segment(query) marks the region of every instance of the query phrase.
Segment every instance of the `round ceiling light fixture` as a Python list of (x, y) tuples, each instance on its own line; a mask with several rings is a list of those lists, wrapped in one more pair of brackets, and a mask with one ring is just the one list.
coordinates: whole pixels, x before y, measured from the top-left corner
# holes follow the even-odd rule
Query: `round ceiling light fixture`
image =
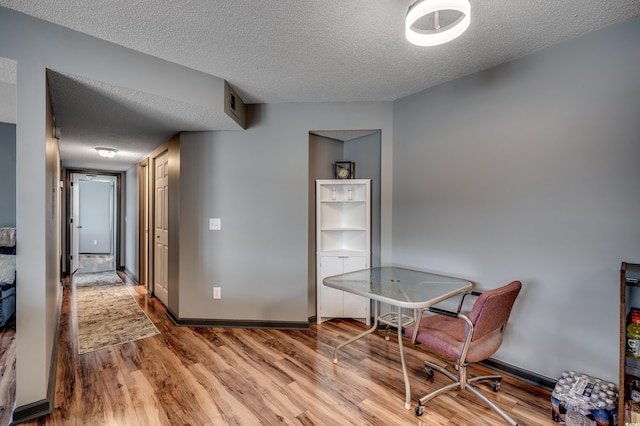
[[(407, 14), (405, 22), (405, 33), (407, 40), (416, 45), (421, 46), (435, 46), (446, 43), (458, 37), (467, 30), (470, 24), (470, 11), (471, 8), (469, 0), (419, 0), (410, 7)], [(433, 13), (434, 24), (434, 28), (430, 30), (426, 30), (414, 28), (414, 24), (422, 18)], [(452, 22), (443, 27), (440, 26), (440, 11), (452, 11), (457, 12), (461, 15)]]
[(115, 157), (115, 156), (118, 151), (117, 149), (104, 147), (97, 147), (95, 148), (99, 156), (105, 158), (111, 158)]

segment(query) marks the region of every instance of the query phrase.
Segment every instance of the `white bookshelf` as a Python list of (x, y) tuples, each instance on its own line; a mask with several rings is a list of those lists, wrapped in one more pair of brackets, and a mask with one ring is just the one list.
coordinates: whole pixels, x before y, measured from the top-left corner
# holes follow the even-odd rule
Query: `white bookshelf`
[(367, 179), (347, 179), (345, 180), (316, 180), (317, 280), (317, 323), (339, 317), (354, 318), (365, 321), (368, 325), (370, 321), (370, 303), (369, 299), (324, 286), (321, 281), (326, 277), (371, 267), (371, 181)]

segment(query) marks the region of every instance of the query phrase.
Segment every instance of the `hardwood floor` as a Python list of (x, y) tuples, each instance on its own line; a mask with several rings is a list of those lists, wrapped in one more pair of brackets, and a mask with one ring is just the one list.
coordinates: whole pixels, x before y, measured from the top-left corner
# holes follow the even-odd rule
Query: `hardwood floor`
[[(74, 315), (73, 286), (65, 280), (54, 414), (25, 424), (40, 425), (267, 425), (275, 424), (326, 425), (502, 425), (502, 419), (468, 392), (445, 394), (428, 403), (423, 417), (416, 417), (413, 411), (418, 397), (447, 382), (440, 375), (428, 380), (423, 369), (423, 359), (439, 360), (407, 342), (405, 353), (411, 381), (413, 405), (411, 410), (404, 410), (404, 390), (396, 340), (385, 341), (381, 333), (369, 336), (341, 350), (337, 366), (332, 363), (332, 353), (335, 346), (367, 328), (361, 323), (335, 319), (305, 331), (176, 327), (165, 314), (165, 310), (156, 299), (147, 300), (144, 288), (126, 279), (129, 288), (160, 331), (161, 335), (78, 356)], [(505, 376), (501, 391), (495, 394), (482, 384), (481, 389), (521, 425), (556, 425), (550, 418), (550, 393)], [(471, 368), (471, 374), (484, 373), (485, 367)]]

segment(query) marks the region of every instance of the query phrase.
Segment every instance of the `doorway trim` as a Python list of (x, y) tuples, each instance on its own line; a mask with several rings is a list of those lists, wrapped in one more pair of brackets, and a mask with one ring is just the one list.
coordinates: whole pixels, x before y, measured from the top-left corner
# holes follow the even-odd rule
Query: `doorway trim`
[(139, 243), (138, 259), (139, 269), (139, 284), (146, 286), (147, 294), (152, 294), (152, 285), (150, 279), (150, 260), (149, 262), (150, 250), (149, 246), (150, 242), (149, 230), (150, 228), (149, 203), (149, 186), (150, 166), (149, 156), (138, 164), (138, 177), (139, 195), (138, 200), (139, 210), (139, 233), (138, 237)]
[(125, 223), (124, 218), (124, 213), (122, 201), (122, 181), (123, 177), (121, 172), (84, 169), (64, 169), (64, 186), (65, 192), (64, 197), (65, 211), (64, 220), (62, 225), (64, 238), (64, 250), (61, 250), (64, 254), (62, 263), (64, 268), (63, 275), (66, 276), (72, 275), (75, 271), (71, 270), (73, 250), (72, 241), (72, 221), (73, 209), (72, 202), (73, 180), (72, 178), (73, 174), (84, 174), (115, 177), (116, 203), (114, 209), (116, 221), (115, 244), (115, 249), (114, 256), (116, 269), (122, 269), (121, 258), (122, 247), (121, 246)]
[[(138, 163), (141, 168), (146, 168), (145, 182), (142, 174), (138, 175), (139, 182), (140, 186), (146, 185), (146, 208), (139, 208), (139, 224), (147, 223), (148, 229), (146, 239), (141, 225), (140, 228), (140, 250), (146, 245), (147, 249), (147, 259), (146, 271), (147, 293), (150, 298), (155, 296), (154, 285), (155, 273), (154, 269), (155, 265), (153, 260), (155, 256), (155, 248), (153, 236), (153, 231), (155, 227), (155, 212), (154, 208), (155, 204), (154, 184), (156, 175), (155, 168), (155, 162), (157, 157), (169, 149), (169, 143), (165, 142), (159, 146), (153, 151), (142, 161)], [(140, 204), (144, 203), (143, 197), (140, 197)], [(141, 271), (144, 266), (140, 263)]]
[[(148, 201), (146, 211), (149, 229), (147, 242), (148, 246), (147, 291), (149, 297), (155, 297), (154, 284), (154, 266), (153, 261), (155, 254), (155, 247), (153, 235), (155, 215), (155, 197), (153, 186), (156, 178), (155, 173), (155, 159), (164, 152), (168, 152), (169, 203), (168, 214), (169, 229), (168, 236), (169, 243), (168, 264), (169, 295), (167, 309), (167, 314), (173, 318), (179, 318), (179, 255), (180, 194), (180, 134), (176, 134), (166, 142), (160, 145), (138, 164), (143, 166), (146, 160), (148, 181), (147, 186), (147, 195)], [(143, 223), (145, 209), (139, 209), (139, 223)], [(144, 242), (140, 241), (141, 248)], [(138, 179), (142, 180), (139, 174)]]

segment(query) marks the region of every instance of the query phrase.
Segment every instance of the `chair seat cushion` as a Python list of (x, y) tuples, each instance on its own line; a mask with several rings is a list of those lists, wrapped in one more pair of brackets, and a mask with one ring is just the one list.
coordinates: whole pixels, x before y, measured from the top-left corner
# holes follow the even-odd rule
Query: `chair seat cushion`
[[(463, 348), (465, 338), (466, 322), (461, 319), (441, 315), (424, 316), (420, 323), (420, 328), (416, 340), (430, 348), (440, 352), (452, 358), (459, 359)], [(484, 360), (496, 352), (501, 344), (503, 335), (499, 329), (495, 331), (475, 340), (468, 353), (465, 362), (476, 362)], [(415, 324), (405, 328), (405, 337), (412, 338)]]

